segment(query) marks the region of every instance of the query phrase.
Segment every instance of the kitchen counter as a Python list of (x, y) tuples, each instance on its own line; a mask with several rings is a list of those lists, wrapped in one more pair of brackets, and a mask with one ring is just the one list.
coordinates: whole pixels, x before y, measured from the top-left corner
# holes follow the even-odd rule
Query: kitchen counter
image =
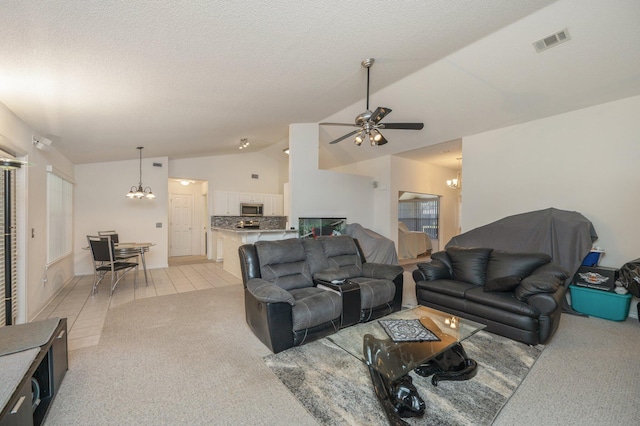
[(223, 269), (241, 279), (241, 270), (238, 252), (238, 248), (244, 244), (251, 244), (261, 240), (272, 241), (298, 237), (298, 230), (276, 229), (236, 228), (231, 228), (211, 227), (212, 241), (212, 258), (219, 262), (223, 262)]
[(243, 233), (291, 233), (297, 236), (298, 230), (274, 229), (269, 229), (247, 228), (228, 228), (212, 227), (211, 230), (214, 231), (230, 232)]

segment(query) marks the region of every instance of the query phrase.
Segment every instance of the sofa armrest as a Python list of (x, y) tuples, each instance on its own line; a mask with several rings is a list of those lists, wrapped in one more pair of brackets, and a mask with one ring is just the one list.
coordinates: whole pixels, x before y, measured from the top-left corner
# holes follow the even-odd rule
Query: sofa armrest
[(396, 265), (383, 264), (373, 263), (364, 263), (362, 266), (363, 276), (370, 278), (383, 279), (394, 280), (397, 276), (402, 274), (404, 270), (402, 266)]
[(541, 293), (535, 294), (531, 296), (527, 299), (527, 304), (534, 307), (538, 309), (542, 315), (548, 316), (552, 314), (562, 307), (563, 299), (565, 292), (564, 287), (560, 287), (558, 290), (552, 293)]
[(266, 280), (259, 278), (255, 278), (247, 281), (247, 290), (259, 301), (265, 303), (288, 303), (293, 306), (295, 303), (295, 299), (289, 292)]
[(530, 276), (541, 275), (551, 275), (561, 280), (561, 284), (564, 284), (565, 280), (570, 277), (570, 273), (565, 269), (559, 265), (553, 262), (550, 262), (546, 264), (539, 267), (532, 272)]
[(449, 268), (446, 264), (439, 260), (432, 260), (431, 262), (425, 263), (418, 263), (417, 265), (418, 269), (414, 270), (413, 274), (414, 280), (419, 281), (432, 281), (442, 279), (451, 279), (451, 273)]

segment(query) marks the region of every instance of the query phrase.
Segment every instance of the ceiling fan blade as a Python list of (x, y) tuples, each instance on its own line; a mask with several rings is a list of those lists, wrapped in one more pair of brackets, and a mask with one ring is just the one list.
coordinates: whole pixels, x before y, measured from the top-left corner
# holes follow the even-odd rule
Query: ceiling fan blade
[(322, 122), (324, 123), (319, 123), (319, 125), (323, 125), (340, 126), (359, 127), (361, 127), (362, 126), (355, 124), (340, 123)]
[(334, 144), (339, 142), (349, 137), (354, 135), (360, 131), (361, 130), (355, 130), (345, 135), (330, 142), (330, 144)]
[(372, 114), (369, 120), (376, 124), (392, 111), (390, 108), (384, 107), (378, 107)]
[(389, 129), (394, 129), (415, 130), (419, 130), (423, 129), (424, 125), (423, 123), (382, 123), (378, 125), (380, 128)]

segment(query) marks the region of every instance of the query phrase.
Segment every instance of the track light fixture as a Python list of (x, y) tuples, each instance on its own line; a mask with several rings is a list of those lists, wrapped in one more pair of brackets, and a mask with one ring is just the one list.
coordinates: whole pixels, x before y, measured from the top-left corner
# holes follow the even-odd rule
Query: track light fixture
[(242, 138), (240, 141), (240, 143), (238, 149), (242, 150), (243, 149), (247, 148), (250, 144), (247, 138)]

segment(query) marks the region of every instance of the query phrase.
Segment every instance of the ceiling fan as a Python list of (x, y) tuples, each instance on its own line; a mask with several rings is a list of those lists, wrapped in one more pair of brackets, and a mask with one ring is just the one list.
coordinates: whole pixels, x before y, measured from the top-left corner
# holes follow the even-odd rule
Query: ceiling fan
[(366, 111), (358, 115), (355, 120), (355, 124), (339, 123), (329, 123), (327, 122), (319, 123), (320, 125), (343, 126), (357, 127), (359, 128), (349, 133), (330, 142), (330, 144), (335, 144), (356, 134), (354, 141), (356, 145), (360, 146), (365, 139), (369, 138), (371, 146), (379, 146), (388, 143), (387, 139), (380, 133), (380, 129), (420, 130), (424, 127), (424, 123), (380, 123), (381, 120), (392, 111), (389, 107), (378, 107), (372, 113), (369, 109), (369, 77), (370, 69), (375, 61), (373, 58), (362, 60), (361, 65), (367, 69), (367, 82)]

